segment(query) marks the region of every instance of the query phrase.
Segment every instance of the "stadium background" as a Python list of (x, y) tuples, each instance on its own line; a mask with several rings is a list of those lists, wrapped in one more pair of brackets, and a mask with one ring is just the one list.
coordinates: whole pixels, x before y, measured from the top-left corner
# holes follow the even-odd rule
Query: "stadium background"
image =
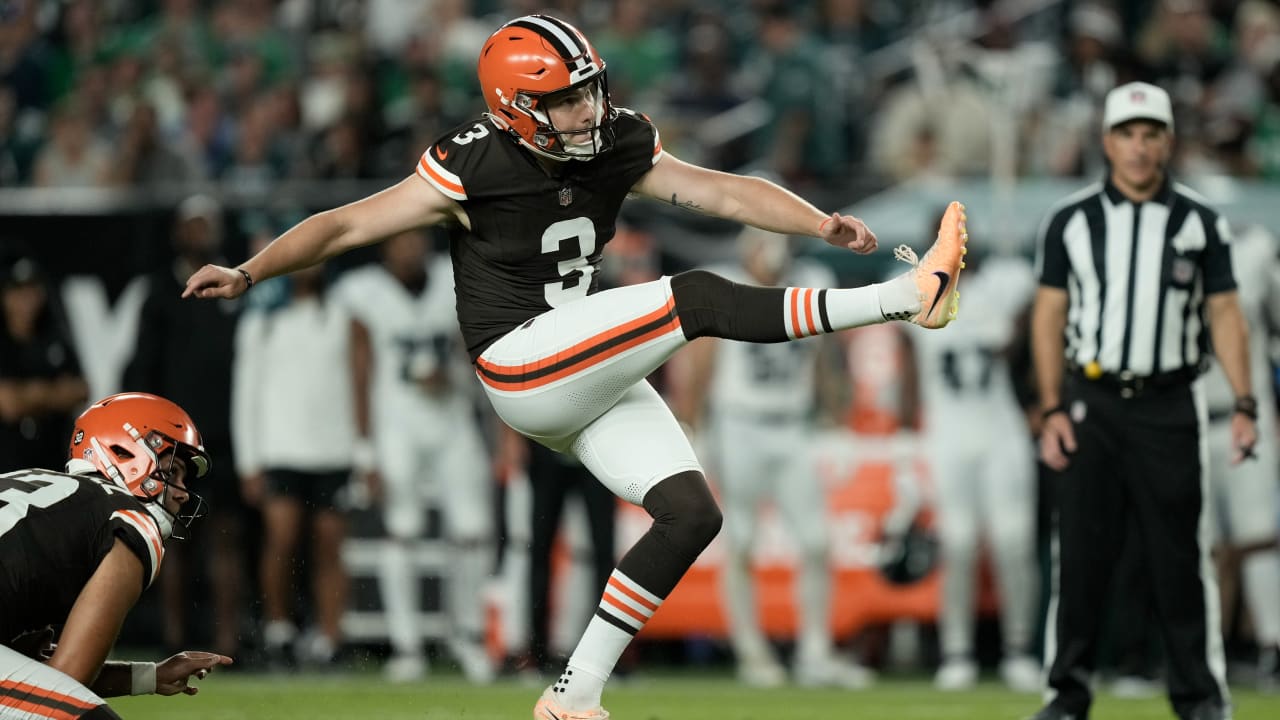
[[(764, 173), (780, 179), (819, 206), (858, 214), (879, 234), (883, 250), (868, 260), (805, 245), (851, 284), (878, 278), (892, 262), (887, 247), (923, 242), (939, 206), (950, 198), (967, 202), (977, 253), (992, 248), (1029, 255), (1037, 224), (1052, 200), (1103, 173), (1098, 137), (1101, 98), (1113, 84), (1134, 78), (1159, 82), (1174, 96), (1178, 141), (1173, 173), (1205, 194), (1234, 222), (1278, 230), (1275, 178), (1280, 177), (1280, 10), (1266, 0), (1063, 1), (829, 0), (790, 3), (759, 0), (402, 1), (388, 0), (0, 0), (0, 257), (34, 256), (61, 293), (62, 312), (110, 319), (76, 337), (93, 396), (109, 392), (127, 354), (127, 325), (110, 314), (127, 303), (132, 281), (171, 264), (175, 210), (196, 192), (218, 201), (228, 261), (240, 261), (255, 237), (272, 236), (306, 214), (361, 197), (409, 174), (421, 150), (438, 134), (480, 111), (473, 66), (480, 41), (506, 18), (532, 11), (551, 12), (579, 24), (606, 58), (614, 102), (644, 111), (659, 125), (668, 152), (719, 169)], [(732, 255), (734, 227), (651, 203), (630, 203), (623, 211), (625, 227), (655, 240), (666, 273)], [(662, 630), (643, 652), (678, 665), (723, 660), (721, 645)], [(155, 641), (155, 627), (144, 619), (132, 621), (122, 644), (144, 646)], [(370, 260), (373, 252), (359, 251), (336, 261), (335, 270)], [(376, 519), (357, 520), (357, 532), (376, 535)], [(97, 299), (68, 301), (73, 285)], [(859, 594), (842, 584), (841, 597), (857, 605)], [(357, 589), (358, 606), (377, 602)], [(849, 621), (845, 641), (863, 625)]]

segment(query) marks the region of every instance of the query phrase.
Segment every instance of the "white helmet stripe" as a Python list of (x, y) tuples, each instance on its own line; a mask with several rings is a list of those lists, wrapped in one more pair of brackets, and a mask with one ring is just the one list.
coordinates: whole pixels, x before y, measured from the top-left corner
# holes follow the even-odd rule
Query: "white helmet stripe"
[(531, 24), (546, 30), (557, 41), (569, 51), (566, 59), (579, 57), (587, 52), (584, 45), (576, 34), (569, 31), (557, 22), (542, 16), (531, 15), (522, 18), (517, 22)]

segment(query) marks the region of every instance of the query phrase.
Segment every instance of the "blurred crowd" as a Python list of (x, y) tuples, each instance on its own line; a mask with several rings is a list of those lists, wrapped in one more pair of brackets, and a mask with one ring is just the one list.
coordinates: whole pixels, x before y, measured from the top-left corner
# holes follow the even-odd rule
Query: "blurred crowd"
[(1169, 87), (1176, 104), (1180, 168), (1271, 178), (1280, 173), (1280, 10), (1271, 0), (1085, 0), (1041, 3), (989, 0), (824, 0), (807, 4), (764, 0), (557, 0), (226, 0), (6, 0), (0, 7), (0, 186), (156, 186), (215, 180), (251, 191), (285, 179), (376, 179), (404, 177), (431, 139), (482, 110), (474, 84), (475, 59), (483, 39), (505, 19), (537, 10), (561, 15), (586, 31), (607, 61), (613, 99), (654, 117), (670, 152), (715, 168), (768, 170), (802, 189), (995, 172), (1022, 176), (1097, 174), (1102, 161), (1094, 143), (1105, 89), (1134, 78)]
[[(1157, 82), (1174, 96), (1177, 139), (1176, 172), (1280, 177), (1280, 6), (1269, 0), (1163, 0), (1051, 2), (828, 0), (804, 3), (781, 0), (239, 0), (0, 0), (0, 187), (156, 188), (215, 182), (266, 198), (284, 180), (399, 180), (436, 137), (482, 110), (474, 79), (478, 46), (504, 20), (536, 10), (559, 14), (589, 33), (607, 62), (613, 101), (651, 115), (672, 154), (715, 168), (769, 172), (803, 192), (851, 200), (851, 187), (967, 177), (1101, 176), (1101, 98), (1115, 85), (1135, 78)], [(207, 539), (166, 561), (162, 643), (180, 648), (186, 634), (213, 631), (212, 648), (235, 656), (248, 644), (290, 646), (290, 661), (332, 662), (344, 643), (337, 615), (349, 598), (338, 551), (347, 527), (333, 514), (361, 504), (344, 486), (348, 475), (387, 473), (365, 454), (324, 441), (319, 448), (352, 461), (293, 471), (339, 475), (322, 501), (275, 509), (262, 467), (246, 466), (246, 439), (232, 437), (236, 336), (250, 337), (242, 318), (284, 357), (299, 361), (297, 338), (316, 340), (327, 328), (332, 362), (346, 362), (349, 325), (332, 319), (343, 277), (331, 266), (327, 275), (262, 284), (243, 304), (178, 302), (178, 288), (196, 267), (222, 259), (234, 212), (197, 194), (176, 208), (171, 234), (174, 264), (111, 294), (63, 280), (63, 267), (39, 267), (27, 258), (4, 264), (0, 282), (4, 313), (0, 377), (0, 460), (9, 468), (61, 465), (70, 419), (91, 398), (125, 387), (171, 396), (195, 415), (215, 456), (218, 513), (206, 524)], [(468, 412), (461, 415), (487, 441), (484, 474), (496, 482), (525, 473), (536, 487), (529, 517), (534, 574), (526, 665), (549, 666), (547, 567), (563, 501), (560, 478), (582, 472), (506, 439)], [(620, 227), (604, 263), (614, 283), (631, 283), (660, 271), (660, 243), (640, 230)], [(592, 537), (602, 557), (611, 553), (609, 503), (587, 477), (577, 479), (593, 510)], [(295, 433), (304, 441), (334, 432), (334, 410), (301, 388), (295, 422), (313, 422), (324, 431)], [(454, 361), (424, 352), (394, 369), (425, 388), (441, 380), (434, 364)], [(413, 634), (400, 646), (396, 679), (414, 679), (426, 671)], [(474, 629), (449, 641), (465, 671), (482, 639)], [(457, 555), (492, 557), (488, 536), (454, 539)], [(276, 580), (307, 562), (318, 579), (309, 592)], [(280, 219), (241, 230), (250, 246), (268, 240), (288, 224)], [(292, 601), (307, 594), (316, 629), (303, 636)], [(211, 597), (212, 611), (183, 600), (192, 581)], [(304, 361), (281, 375), (294, 380), (327, 369)], [(427, 276), (408, 271), (397, 282), (423, 293)], [(1022, 636), (1010, 655), (1025, 661), (1033, 640)], [(494, 669), (471, 664), (470, 676), (490, 678)], [(420, 271), (432, 261), (415, 256), (407, 264)], [(318, 456), (300, 445), (296, 458)], [(965, 548), (972, 563), (977, 539)]]

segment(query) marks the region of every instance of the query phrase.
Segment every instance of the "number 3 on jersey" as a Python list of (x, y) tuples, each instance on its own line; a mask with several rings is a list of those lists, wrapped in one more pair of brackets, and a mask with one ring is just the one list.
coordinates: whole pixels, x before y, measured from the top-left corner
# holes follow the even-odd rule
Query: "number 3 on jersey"
[(70, 477), (54, 474), (41, 474), (37, 472), (20, 472), (0, 478), (0, 537), (5, 534), (24, 518), (31, 507), (43, 509), (74, 494), (79, 486), (78, 481)]
[[(567, 253), (577, 252), (575, 256), (557, 261), (557, 269), (560, 279), (544, 285), (544, 297), (548, 305), (553, 308), (586, 296), (591, 284), (592, 276), (596, 269), (587, 259), (596, 249), (596, 237), (594, 225), (589, 218), (581, 217), (552, 223), (542, 234), (542, 253), (563, 256)], [(571, 247), (565, 248), (566, 243)]]

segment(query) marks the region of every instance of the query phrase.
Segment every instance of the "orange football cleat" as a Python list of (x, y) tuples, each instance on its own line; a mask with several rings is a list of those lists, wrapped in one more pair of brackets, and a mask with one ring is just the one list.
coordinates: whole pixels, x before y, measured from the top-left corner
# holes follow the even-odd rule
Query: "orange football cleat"
[(572, 711), (562, 708), (554, 695), (554, 685), (545, 690), (535, 706), (533, 713), (534, 720), (607, 720), (610, 716), (608, 712), (601, 707), (585, 711)]
[(925, 328), (935, 329), (944, 327), (956, 317), (958, 309), (958, 281), (960, 272), (965, 266), (963, 259), (968, 238), (966, 223), (967, 218), (962, 203), (952, 201), (943, 216), (935, 242), (922, 258), (918, 259), (914, 251), (904, 244), (895, 249), (895, 257), (912, 265), (915, 269), (914, 277), (922, 309), (908, 320)]

